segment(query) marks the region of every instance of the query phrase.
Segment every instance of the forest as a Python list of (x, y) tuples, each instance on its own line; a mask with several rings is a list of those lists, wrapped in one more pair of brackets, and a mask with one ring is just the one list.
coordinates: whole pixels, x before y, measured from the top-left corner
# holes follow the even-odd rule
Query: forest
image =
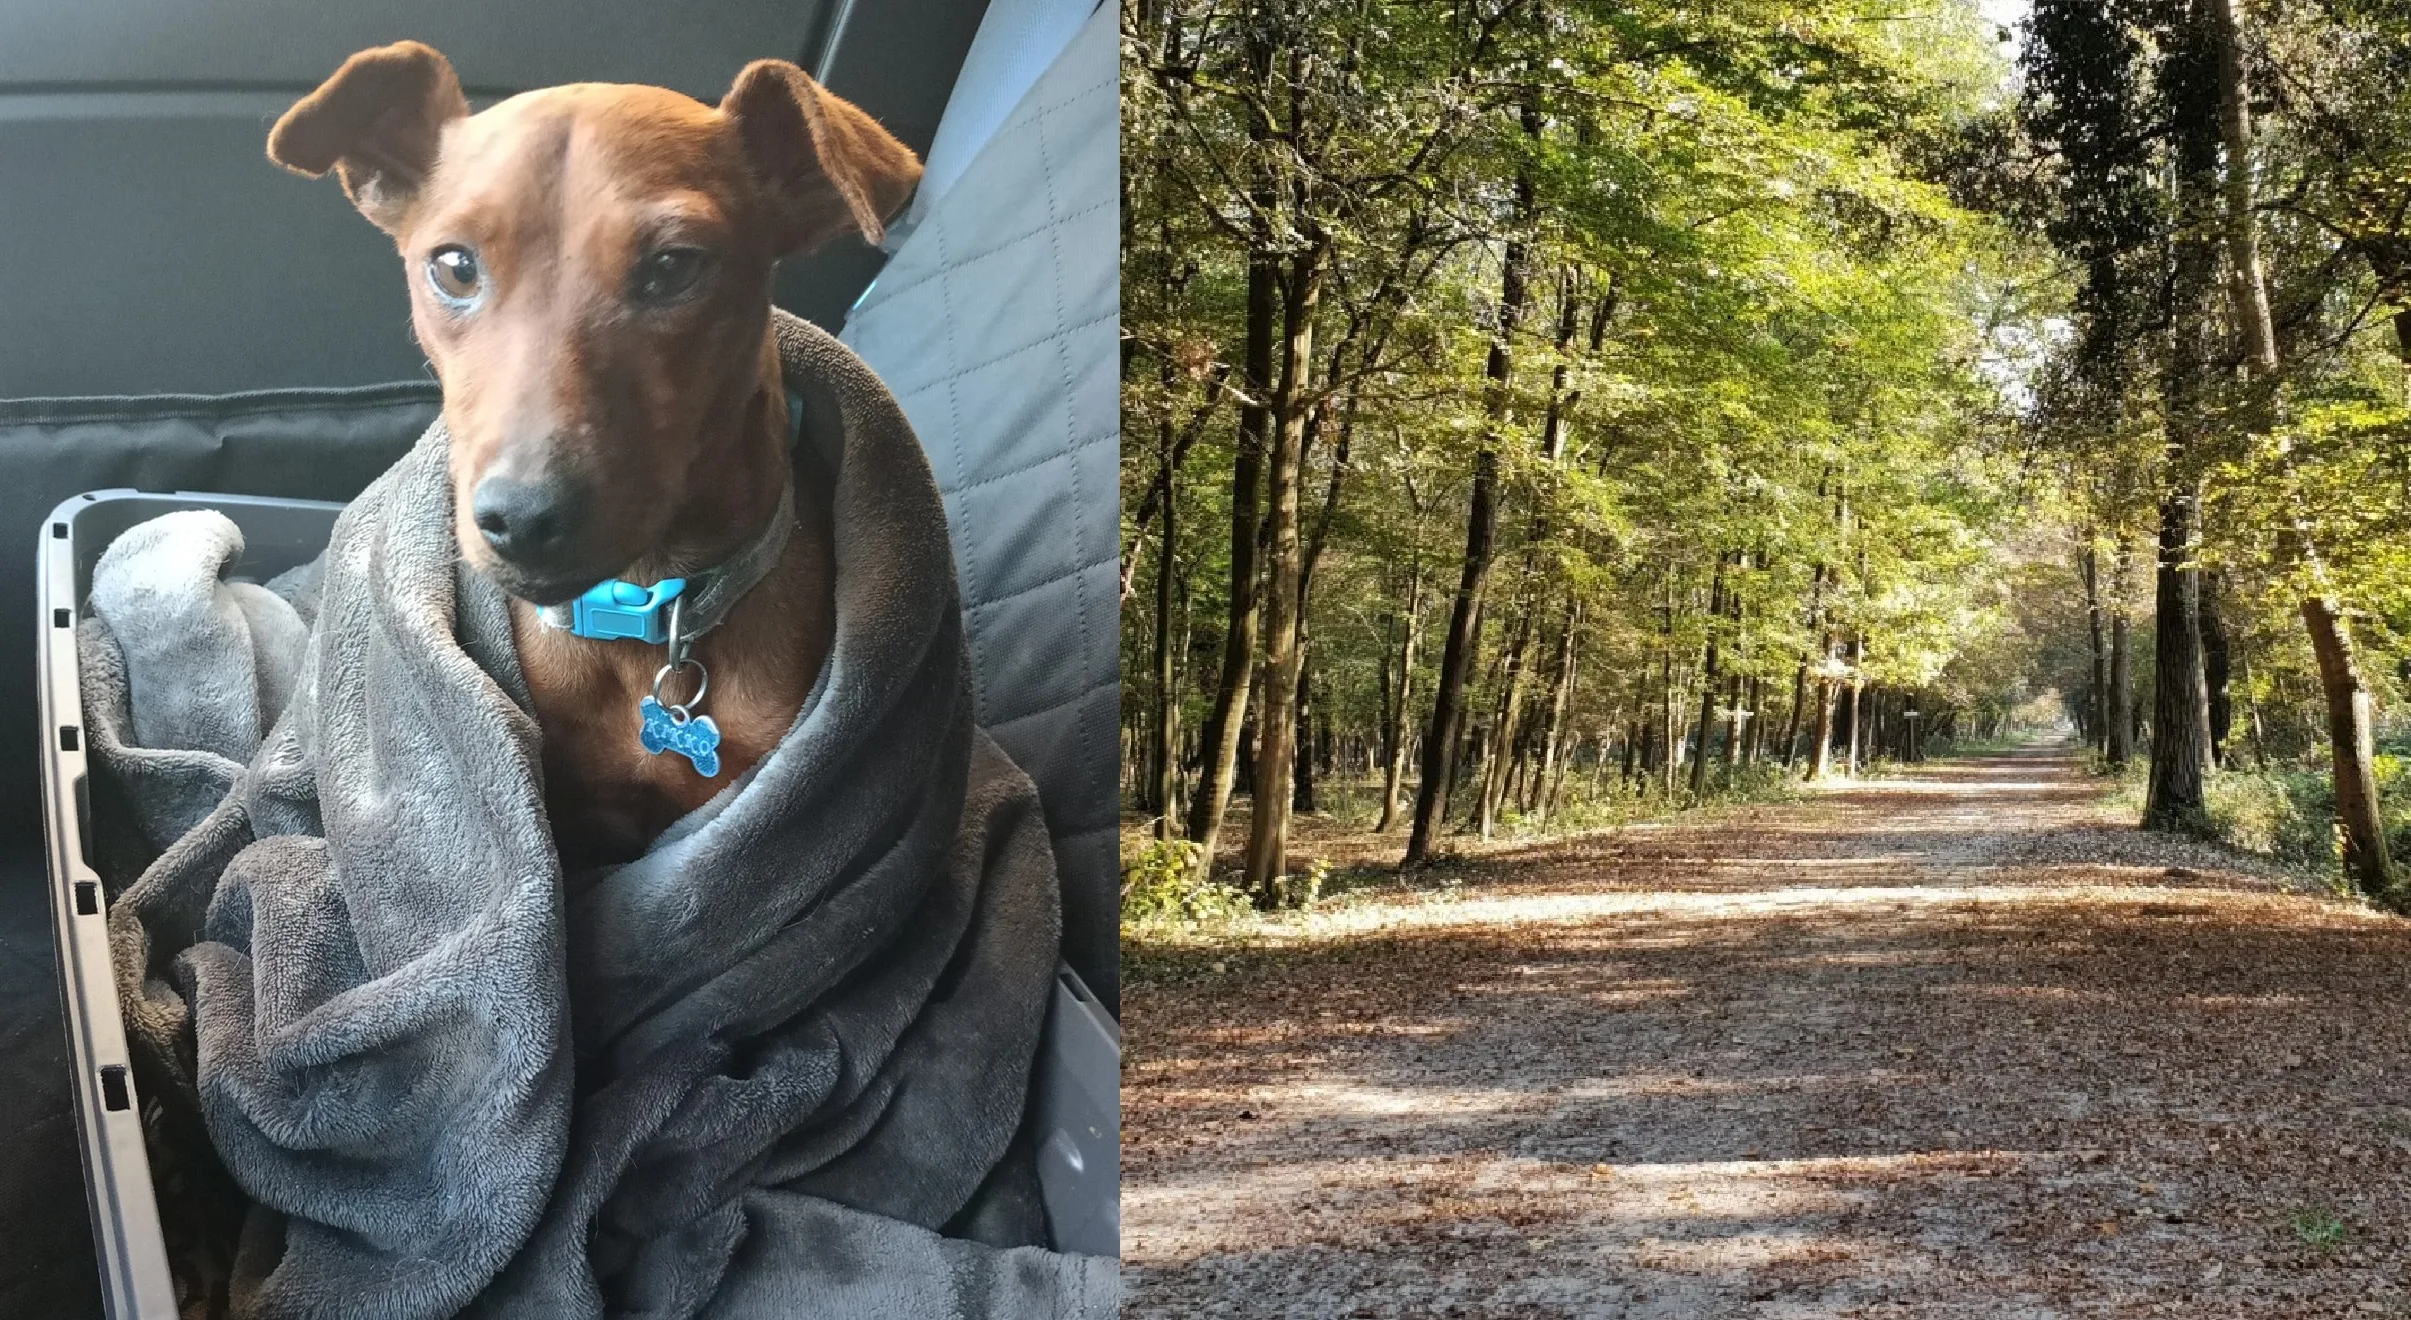
[(1410, 871), (1475, 839), (1530, 835), (1771, 791), (2007, 737), (2078, 739), (2100, 775), (2134, 777), (2137, 823), (2271, 854), (2389, 906), (2411, 902), (2411, 721), (2411, 13), (2365, 0), (2038, 0), (2013, 30), (1965, 1), (1123, 0), (1122, 636), (1127, 834), (1190, 887), (1226, 883), (1260, 908), (1300, 902), (1300, 822), (1345, 817)]

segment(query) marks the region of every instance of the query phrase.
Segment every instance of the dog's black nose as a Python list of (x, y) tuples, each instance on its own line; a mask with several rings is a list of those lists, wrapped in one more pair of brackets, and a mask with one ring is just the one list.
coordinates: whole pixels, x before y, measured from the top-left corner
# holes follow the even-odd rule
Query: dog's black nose
[(554, 481), (524, 481), (492, 476), (480, 482), (472, 493), (472, 512), (475, 523), (495, 553), (520, 564), (541, 564), (559, 554), (568, 544), (574, 530), (576, 497), (569, 483)]

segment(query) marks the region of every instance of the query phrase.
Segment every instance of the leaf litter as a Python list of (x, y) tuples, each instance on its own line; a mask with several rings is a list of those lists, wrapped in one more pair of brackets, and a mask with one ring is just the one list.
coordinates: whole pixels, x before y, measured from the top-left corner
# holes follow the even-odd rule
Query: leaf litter
[(1728, 1317), (2411, 1317), (2411, 1088), (2411, 927), (2206, 843), (2128, 829), (2064, 749), (2038, 748), (1842, 784), (1799, 801), (1488, 852), (1457, 886), (1400, 887), (1256, 934), (1131, 943), (1126, 958), (1123, 1118), (1126, 1316), (1551, 1317), (1712, 1320)]

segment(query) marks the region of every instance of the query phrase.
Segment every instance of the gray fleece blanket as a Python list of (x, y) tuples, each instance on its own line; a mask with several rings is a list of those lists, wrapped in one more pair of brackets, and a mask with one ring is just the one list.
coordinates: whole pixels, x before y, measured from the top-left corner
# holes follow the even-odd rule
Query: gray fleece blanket
[[(113, 854), (145, 859), (109, 909), (120, 987), (155, 1139), (202, 1130), (245, 1209), (221, 1278), (184, 1278), (188, 1313), (258, 1317), (1104, 1317), (1116, 1307), (1112, 1260), (1049, 1252), (1023, 1115), (1059, 937), (1054, 867), (1032, 785), (974, 725), (943, 507), (911, 429), (876, 376), (825, 333), (781, 315), (776, 326), (789, 384), (807, 403), (798, 480), (831, 491), (837, 563), (835, 648), (795, 725), (773, 754), (629, 864), (564, 876), (545, 821), (538, 741), (501, 591), (464, 566), (454, 545), (442, 423), (342, 514), (320, 563), (264, 587), (220, 581), (240, 536), (217, 514), (174, 514), (128, 532), (102, 560), (81, 634), (87, 725), (118, 814)], [(164, 1192), (216, 1178), (204, 1154), (154, 1151)]]

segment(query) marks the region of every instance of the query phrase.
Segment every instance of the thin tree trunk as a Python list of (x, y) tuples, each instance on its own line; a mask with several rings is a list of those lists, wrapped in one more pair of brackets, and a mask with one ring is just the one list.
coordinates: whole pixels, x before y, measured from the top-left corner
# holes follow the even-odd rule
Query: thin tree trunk
[(2123, 767), (2131, 757), (2133, 749), (2133, 729), (2129, 623), (2123, 603), (2126, 597), (2130, 560), (2128, 547), (2122, 541), (2114, 551), (2112, 577), (2113, 588), (2110, 606), (2111, 625), (2109, 691), (2106, 709), (2107, 725), (2106, 758), (2111, 767)]
[(1677, 736), (1678, 722), (1678, 699), (1674, 683), (1674, 665), (1671, 636), (1665, 641), (1661, 680), (1660, 762), (1658, 767), (1661, 793), (1670, 800), (1674, 793), (1679, 769)]
[(1861, 671), (1864, 658), (1865, 639), (1863, 631), (1854, 630), (1849, 645), (1848, 665), (1849, 673), (1848, 687), (1844, 697), (1844, 710), (1846, 747), (1845, 774), (1853, 776), (1859, 773), (1866, 744), (1865, 735), (1866, 713), (1864, 707), (1865, 686)]
[(1317, 754), (1314, 737), (1313, 658), (1306, 629), (1302, 619), (1299, 641), (1300, 661), (1298, 671), (1295, 723), (1297, 733), (1293, 758), (1291, 803), (1292, 814), (1317, 812), (1316, 789)]
[(1286, 841), (1292, 811), (1301, 664), (1303, 563), (1299, 499), (1308, 415), (1306, 403), (1316, 313), (1328, 264), (1328, 246), (1321, 243), (1291, 259), (1284, 287), (1283, 348), (1274, 412), (1277, 423), (1269, 471), (1270, 549), (1265, 617), (1265, 691), (1260, 720), (1245, 883), (1261, 907), (1278, 901), (1277, 882), (1286, 875)]
[[(1312, 588), (1349, 469), (1355, 398), (1351, 394), (1344, 408), (1322, 503), (1312, 529), (1307, 533), (1298, 571), (1297, 641), (1298, 665), (1297, 753), (1294, 768), (1293, 809), (1300, 812), (1317, 812), (1316, 777), (1317, 768), (1327, 768), (1330, 758), (1327, 715), (1324, 719), (1325, 732), (1319, 745), (1314, 736), (1315, 711), (1312, 700)], [(1300, 457), (1311, 453), (1315, 431), (1324, 415), (1318, 408), (1311, 414)]]
[[(1730, 679), (1730, 711), (1722, 759), (1728, 770), (1741, 764), (1741, 746), (1747, 726), (1756, 710), (1754, 681), (1736, 672)], [(1753, 561), (1751, 551), (1741, 551), (1734, 554), (1735, 580), (1728, 592), (1728, 610), (1732, 623), (1732, 662), (1737, 667), (1747, 664), (1747, 640), (1743, 580)]]
[(1541, 791), (1533, 814), (1536, 826), (1544, 824), (1552, 810), (1562, 775), (1562, 758), (1568, 754), (1565, 741), (1568, 706), (1576, 677), (1577, 654), (1576, 640), (1581, 614), (1580, 603), (1569, 590), (1566, 621), (1556, 657), (1555, 682), (1548, 715), (1548, 734), (1543, 751), (1540, 777)]
[[(1217, 412), (1231, 368), (1228, 364), (1219, 364), (1212, 369), (1205, 382), (1202, 399), (1176, 437), (1168, 418), (1159, 427), (1159, 438), (1169, 445), (1169, 461), (1176, 473)], [(1151, 483), (1133, 519), (1134, 545), (1121, 571), (1120, 598), (1126, 603), (1134, 590), (1137, 567), (1136, 546), (1147, 530), (1165, 496), (1157, 483)], [(1168, 394), (1177, 386), (1177, 366), (1168, 358), (1163, 367), (1162, 384)]]
[(1155, 708), (1151, 722), (1150, 766), (1153, 784), (1149, 807), (1156, 815), (1157, 838), (1168, 841), (1174, 837), (1173, 815), (1176, 795), (1175, 745), (1178, 707), (1171, 619), (1174, 596), (1177, 532), (1174, 466), (1168, 424), (1159, 458), (1158, 488), (1161, 494), (1163, 525), (1155, 594), (1154, 683)]
[(1839, 694), (1835, 682), (1820, 678), (1817, 682), (1818, 715), (1813, 746), (1813, 752), (1806, 778), (1811, 781), (1821, 780), (1829, 773), (1832, 747), (1835, 738), (1836, 710)]
[(1476, 808), (1478, 834), (1485, 841), (1494, 835), (1496, 818), (1506, 799), (1517, 746), (1524, 728), (1523, 711), (1529, 667), (1528, 657), (1538, 603), (1524, 610), (1516, 632), (1502, 660), (1503, 681), (1499, 707), (1491, 741), (1492, 754), (1485, 758), (1483, 779)]
[(1246, 392), (1239, 415), (1231, 501), (1230, 552), (1230, 597), (1221, 668), (1212, 705), (1203, 730), (1201, 779), (1191, 803), (1188, 837), (1199, 845), (1201, 873), (1211, 867), (1233, 790), (1247, 718), (1261, 620), (1257, 555), (1260, 515), (1259, 504), (1271, 388), (1271, 363), (1277, 316), (1277, 287), (1270, 256), (1250, 260), (1247, 283), (1247, 327), (1243, 376)]
[[(1738, 673), (1728, 679), (1728, 712), (1724, 721), (1725, 733), (1721, 755), (1722, 762), (1729, 769), (1739, 766), (1741, 759), (1741, 746), (1754, 706), (1749, 697), (1749, 681)], [(1741, 662), (1737, 655), (1734, 663)]]
[(2087, 704), (2087, 740), (2094, 748), (2106, 753), (2108, 741), (2108, 659), (2105, 648), (2103, 621), (2104, 608), (2099, 589), (2098, 552), (2093, 535), (2088, 531), (2085, 548), (2080, 557), (2080, 568), (2085, 594), (2090, 639), (2091, 681)]
[(1385, 731), (1385, 764), (1381, 815), (1375, 832), (1384, 834), (1396, 827), (1400, 793), (1408, 751), (1408, 713), (1412, 687), (1411, 681), (1420, 640), (1422, 568), (1419, 558), (1410, 564), (1404, 623), (1404, 635), (1399, 654), (1392, 702)]
[(2235, 681), (2244, 694), (2246, 734), (2253, 754), (2255, 769), (2266, 771), (2269, 766), (2262, 715), (2258, 702), (2252, 694), (2248, 647), (2240, 642), (2233, 648)]
[[(1516, 187), (1518, 235), (1505, 245), (1497, 326), (1485, 366), (1486, 410), (1491, 421), (1475, 461), (1462, 569), (1443, 652), (1411, 832), (1401, 866), (1414, 867), (1427, 860), (1444, 812), (1446, 792), (1454, 777), (1454, 738), (1448, 735), (1459, 719), (1478, 641), (1478, 612), (1494, 549), (1499, 447), (1511, 409), (1512, 340), (1527, 307), (1527, 247), (1519, 232), (1533, 220), (1537, 198), (1536, 182), (1528, 165), (1519, 170)], [(1542, 125), (1537, 90), (1527, 86), (1520, 113), (1526, 137), (1537, 142)]]
[[(1803, 720), (1803, 704), (1807, 696), (1811, 663), (1804, 653), (1795, 674), (1791, 710), (1786, 729), (1782, 763), (1787, 770), (1794, 762)], [(1830, 573), (1826, 563), (1821, 559), (1814, 565), (1810, 597), (1804, 620), (1810, 635), (1819, 637), (1822, 647), (1819, 664), (1831, 657), (1831, 638), (1823, 627), (1825, 609), (1822, 596)], [(1839, 527), (1847, 517), (1847, 496), (1845, 483), (1835, 493), (1834, 516)], [(1818, 493), (1821, 506), (1833, 476), (1829, 464), (1820, 474)], [(1819, 750), (1808, 778), (1820, 777), (1825, 770), (1825, 753)], [(1825, 685), (1820, 679), (1818, 686), (1821, 700), (1825, 692)], [(1830, 738), (1830, 729), (1828, 725), (1820, 739)], [(1829, 709), (1821, 718), (1831, 715)]]
[(2220, 607), (2222, 576), (2214, 571), (2201, 575), (2198, 629), (2202, 644), (2211, 767), (2216, 768), (2229, 764), (2228, 745), (2232, 719), (2230, 646)]
[(1791, 707), (1787, 718), (1780, 763), (1788, 771), (1796, 758), (1805, 701), (1807, 697), (1810, 665), (1804, 657), (1797, 666), (1792, 690)]
[(1714, 712), (1719, 666), (1718, 626), (1725, 611), (1725, 556), (1721, 551), (1717, 557), (1707, 618), (1708, 632), (1704, 648), (1700, 706), (1696, 727), (1696, 742), (1689, 793), (1695, 800), (1704, 796), (1710, 757), (1711, 724)]
[(2361, 679), (2346, 626), (2327, 599), (2315, 595), (2302, 604), (2302, 613), (2312, 638), (2327, 701), (2327, 729), (2336, 760), (2335, 776), (2336, 808), (2343, 835), (2343, 861), (2346, 872), (2366, 894), (2391, 902), (2397, 899), (2391, 881), (2391, 861), (2375, 786), (2373, 727), (2373, 701)]

